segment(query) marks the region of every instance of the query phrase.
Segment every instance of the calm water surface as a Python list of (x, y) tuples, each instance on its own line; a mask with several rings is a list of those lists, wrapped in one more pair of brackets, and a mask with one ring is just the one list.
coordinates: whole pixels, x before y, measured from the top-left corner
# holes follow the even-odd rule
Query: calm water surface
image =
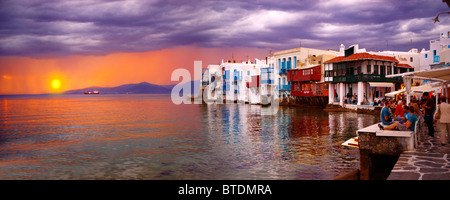
[(356, 130), (377, 122), (377, 116), (342, 112), (325, 112), (317, 108), (305, 107), (281, 107), (277, 115), (267, 116), (260, 116), (262, 106), (252, 105), (173, 105), (169, 95), (60, 95), (58, 96), (16, 96), (0, 97), (0, 179), (331, 179), (337, 174), (359, 167), (359, 151), (353, 148), (341, 146), (342, 142), (356, 135)]

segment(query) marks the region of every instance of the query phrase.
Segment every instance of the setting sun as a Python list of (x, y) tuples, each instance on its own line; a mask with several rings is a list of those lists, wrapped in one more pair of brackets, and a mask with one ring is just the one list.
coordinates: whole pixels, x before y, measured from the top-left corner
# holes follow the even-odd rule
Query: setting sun
[(53, 79), (51, 83), (51, 87), (54, 89), (59, 89), (61, 86), (61, 82), (57, 79)]

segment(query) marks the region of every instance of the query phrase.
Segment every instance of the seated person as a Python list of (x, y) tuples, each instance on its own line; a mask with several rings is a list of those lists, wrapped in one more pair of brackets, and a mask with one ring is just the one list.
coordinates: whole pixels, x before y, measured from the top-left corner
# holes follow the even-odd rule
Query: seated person
[(392, 124), (393, 124), (391, 116), (390, 105), (391, 107), (391, 103), (390, 101), (386, 101), (385, 100), (384, 105), (381, 111), (381, 118), (382, 126), (388, 126)]
[(414, 113), (414, 107), (410, 107), (409, 109), (411, 113), (411, 117), (409, 117), (408, 121), (404, 124), (394, 123), (388, 126), (381, 126), (379, 123), (378, 125), (381, 130), (394, 130), (398, 129), (400, 131), (415, 131), (415, 124), (417, 123), (418, 119), (418, 118)]
[(404, 109), (404, 113), (405, 113), (403, 117), (401, 119), (403, 123), (408, 121), (408, 120), (411, 116), (410, 110), (408, 105), (407, 107), (406, 104), (403, 109)]
[(396, 105), (395, 114), (395, 118), (400, 118), (404, 116), (404, 112), (402, 100), (399, 100), (398, 105)]

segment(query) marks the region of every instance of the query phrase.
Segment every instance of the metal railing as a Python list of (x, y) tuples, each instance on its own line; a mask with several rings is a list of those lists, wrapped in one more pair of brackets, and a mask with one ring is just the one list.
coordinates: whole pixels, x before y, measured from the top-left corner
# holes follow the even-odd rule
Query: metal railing
[(290, 91), (291, 89), (291, 85), (278, 85), (277, 88), (277, 90), (282, 91)]

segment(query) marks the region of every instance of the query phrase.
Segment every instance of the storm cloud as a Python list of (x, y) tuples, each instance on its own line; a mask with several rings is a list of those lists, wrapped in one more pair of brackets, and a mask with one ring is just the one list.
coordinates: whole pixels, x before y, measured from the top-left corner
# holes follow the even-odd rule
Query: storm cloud
[(439, 12), (448, 11), (447, 5), (440, 0), (424, 0), (386, 1), (382, 0), (278, 1), (260, 0), (238, 1), (221, 1), (154, 0), (150, 1), (129, 0), (107, 1), (102, 0), (92, 1), (83, 0), (71, 1), (6, 0), (0, 2), (0, 56), (58, 56), (81, 55), (103, 55), (116, 52), (143, 52), (181, 46), (214, 47), (253, 47), (277, 50), (301, 46), (326, 49), (337, 49), (340, 43), (348, 45), (359, 43), (361, 47), (371, 50), (384, 50), (388, 40), (390, 50), (409, 50), (411, 39), (415, 48), (428, 48), (429, 40), (437, 38), (440, 32), (448, 31), (450, 16), (441, 15), (439, 23), (434, 24), (432, 19)]

